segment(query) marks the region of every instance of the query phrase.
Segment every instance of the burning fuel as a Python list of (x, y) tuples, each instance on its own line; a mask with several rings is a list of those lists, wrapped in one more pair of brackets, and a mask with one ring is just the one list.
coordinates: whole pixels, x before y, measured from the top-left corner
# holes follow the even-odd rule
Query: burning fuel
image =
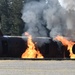
[(21, 57), (24, 58), (44, 58), (40, 52), (40, 51), (36, 49), (35, 45), (32, 40), (32, 36), (25, 32), (25, 34), (28, 38), (28, 39), (27, 43), (28, 47), (24, 53), (23, 53)]
[[(70, 58), (75, 58), (75, 54), (73, 53), (72, 49), (75, 44), (75, 42), (67, 40), (67, 39), (63, 37), (63, 34), (66, 38), (67, 37), (72, 40), (75, 40), (75, 1), (73, 0), (67, 1), (69, 0), (31, 0), (27, 2), (26, 1), (22, 10), (22, 19), (25, 23), (25, 25), (24, 32), (28, 32), (29, 33), (25, 33), (24, 36), (26, 35), (28, 38), (28, 39), (27, 43), (28, 47), (22, 55), (22, 58), (44, 58), (40, 52), (40, 50), (36, 49), (36, 45), (35, 44), (32, 40), (32, 37), (36, 37), (41, 38), (43, 39), (44, 36), (44, 39), (45, 40), (41, 40), (39, 41), (38, 39), (34, 41), (36, 41), (38, 45), (42, 46), (44, 43), (48, 43), (52, 42), (48, 39), (45, 39), (46, 36), (46, 38), (48, 37), (54, 39), (54, 38), (59, 41), (61, 41), (64, 46), (67, 46), (67, 50), (69, 51), (70, 55), (69, 54)], [(57, 36), (60, 35), (62, 36)]]
[(75, 58), (75, 54), (73, 53), (72, 49), (75, 43), (75, 42), (69, 41), (65, 38), (62, 36), (57, 36), (55, 39), (61, 42), (63, 42), (61, 43), (65, 46), (67, 46), (67, 51), (68, 49), (70, 53), (69, 57), (70, 55), (70, 58), (73, 58), (71, 59)]

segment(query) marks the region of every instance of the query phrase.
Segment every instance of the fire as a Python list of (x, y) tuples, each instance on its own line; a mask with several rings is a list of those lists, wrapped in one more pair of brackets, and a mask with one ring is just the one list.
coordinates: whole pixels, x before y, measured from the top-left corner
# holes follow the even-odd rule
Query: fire
[(24, 53), (23, 53), (21, 57), (24, 58), (44, 58), (40, 52), (40, 51), (35, 48), (35, 45), (32, 40), (32, 36), (30, 35), (26, 32), (25, 35), (28, 36), (28, 40), (27, 43), (28, 47)]
[(61, 36), (58, 36), (54, 39), (59, 41), (65, 46), (67, 46), (67, 51), (68, 49), (70, 53), (69, 57), (70, 55), (70, 58), (73, 58), (71, 59), (75, 58), (75, 54), (72, 52), (72, 48), (75, 43), (71, 41), (68, 41), (65, 37)]
[(40, 52), (41, 51), (37, 50), (37, 58), (44, 58)]

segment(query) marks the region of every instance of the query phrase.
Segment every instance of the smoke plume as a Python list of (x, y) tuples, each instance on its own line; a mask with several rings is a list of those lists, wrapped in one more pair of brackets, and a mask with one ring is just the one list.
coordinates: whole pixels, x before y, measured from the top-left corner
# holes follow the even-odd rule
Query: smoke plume
[(61, 6), (65, 9), (69, 11), (70, 10), (75, 10), (75, 0), (58, 0)]
[[(25, 23), (25, 25), (24, 32), (28, 32), (30, 34), (34, 37), (49, 37), (54, 38), (58, 35), (60, 35), (68, 37), (72, 39), (74, 39), (75, 31), (74, 26), (75, 28), (75, 12), (74, 10), (68, 11), (65, 10), (69, 9), (74, 9), (74, 4), (69, 6), (69, 5), (65, 6), (65, 4), (66, 3), (61, 2), (64, 0), (32, 0), (28, 1), (28, 2), (24, 4), (24, 6), (22, 10), (22, 18)], [(48, 40), (41, 40), (38, 42), (42, 43), (40, 42), (44, 43), (48, 42)], [(70, 1), (65, 0), (66, 2), (67, 3), (71, 4), (68, 2)], [(73, 1), (75, 0), (71, 0)], [(65, 7), (65, 9), (63, 8)]]

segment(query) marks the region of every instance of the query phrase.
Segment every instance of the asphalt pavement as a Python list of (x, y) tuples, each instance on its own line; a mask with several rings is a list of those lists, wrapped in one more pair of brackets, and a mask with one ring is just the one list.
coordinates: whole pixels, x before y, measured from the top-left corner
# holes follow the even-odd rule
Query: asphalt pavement
[(75, 75), (75, 60), (0, 60), (0, 75)]

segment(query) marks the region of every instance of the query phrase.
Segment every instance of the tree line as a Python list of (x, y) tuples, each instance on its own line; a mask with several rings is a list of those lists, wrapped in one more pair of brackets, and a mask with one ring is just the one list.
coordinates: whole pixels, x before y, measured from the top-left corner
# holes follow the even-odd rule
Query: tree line
[(0, 29), (4, 35), (12, 35), (17, 36), (18, 35), (22, 35), (24, 26), (24, 23), (22, 19), (21, 18), (22, 14), (21, 11), (23, 7), (24, 0), (0, 0)]

